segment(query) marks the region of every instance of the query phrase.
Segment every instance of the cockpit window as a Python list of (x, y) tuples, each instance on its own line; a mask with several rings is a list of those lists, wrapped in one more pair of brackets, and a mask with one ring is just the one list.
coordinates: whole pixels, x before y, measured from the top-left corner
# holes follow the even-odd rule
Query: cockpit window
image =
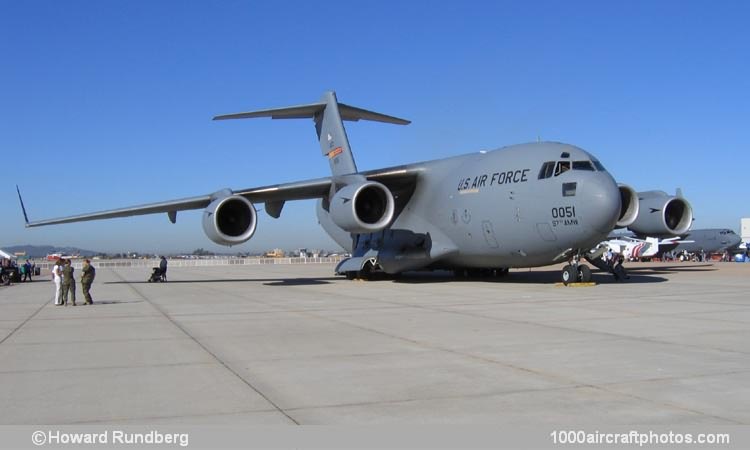
[(591, 161), (587, 161), (586, 160), (582, 161), (574, 161), (572, 164), (572, 169), (575, 170), (595, 171), (594, 165), (593, 165)]
[(556, 177), (569, 170), (592, 171), (605, 171), (604, 167), (596, 160), (581, 160), (579, 161), (548, 161), (543, 164), (538, 175), (538, 179), (545, 179), (554, 176)]
[(592, 159), (592, 162), (595, 167), (598, 171), (606, 172), (606, 170), (604, 166), (596, 159)]
[(538, 179), (544, 179), (549, 178), (553, 175), (555, 163), (555, 161), (548, 161), (543, 164), (540, 170), (538, 177)]
[(570, 170), (570, 161), (561, 161), (557, 163), (557, 164), (554, 175), (558, 176), (567, 171)]

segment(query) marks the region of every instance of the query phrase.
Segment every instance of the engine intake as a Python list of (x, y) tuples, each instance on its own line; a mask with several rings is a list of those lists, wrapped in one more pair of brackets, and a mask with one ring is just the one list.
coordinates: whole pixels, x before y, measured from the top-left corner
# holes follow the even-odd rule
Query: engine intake
[(214, 200), (204, 211), (202, 223), (204, 231), (210, 240), (218, 244), (230, 246), (244, 243), (252, 237), (256, 229), (257, 223), (257, 213), (252, 203), (243, 197), (232, 195)]
[(639, 201), (637, 192), (634, 189), (627, 185), (622, 184), (618, 184), (618, 188), (620, 192), (621, 204), (621, 208), (617, 223), (616, 224), (617, 227), (627, 227), (635, 221), (639, 212)]
[(393, 218), (395, 205), (393, 196), (389, 189), (380, 183), (371, 181), (361, 183), (351, 184), (344, 187), (337, 192), (330, 201), (330, 218), (337, 226), (350, 233), (370, 233), (379, 231), (387, 227)]
[(693, 219), (692, 208), (685, 198), (671, 196), (662, 191), (648, 191), (638, 193), (639, 199), (639, 211), (636, 220), (629, 226), (630, 230), (643, 235), (654, 236), (660, 236), (667, 235), (676, 236), (684, 234), (689, 230)]

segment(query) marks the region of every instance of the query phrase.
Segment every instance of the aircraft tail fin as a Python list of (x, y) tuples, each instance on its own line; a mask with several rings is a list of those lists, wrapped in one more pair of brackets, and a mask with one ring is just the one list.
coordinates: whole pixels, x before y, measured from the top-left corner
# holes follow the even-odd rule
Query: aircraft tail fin
[(410, 121), (387, 115), (339, 103), (334, 91), (327, 91), (317, 103), (216, 116), (213, 120), (222, 120), (265, 117), (270, 117), (274, 119), (289, 119), (310, 118), (314, 119), (322, 155), (328, 157), (331, 171), (334, 176), (340, 176), (357, 173), (356, 166), (343, 123), (344, 120), (352, 121), (367, 120), (403, 125), (409, 124)]

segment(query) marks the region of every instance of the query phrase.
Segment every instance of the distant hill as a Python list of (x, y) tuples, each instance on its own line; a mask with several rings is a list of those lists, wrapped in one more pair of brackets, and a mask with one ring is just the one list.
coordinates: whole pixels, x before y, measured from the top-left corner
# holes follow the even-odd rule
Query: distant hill
[(33, 258), (44, 258), (47, 254), (56, 253), (62, 253), (70, 255), (93, 256), (99, 253), (94, 251), (76, 248), (77, 247), (62, 247), (46, 245), (37, 246), (33, 245), (17, 245), (13, 246), (3, 247), (3, 250), (11, 254), (19, 252), (26, 252), (26, 257)]

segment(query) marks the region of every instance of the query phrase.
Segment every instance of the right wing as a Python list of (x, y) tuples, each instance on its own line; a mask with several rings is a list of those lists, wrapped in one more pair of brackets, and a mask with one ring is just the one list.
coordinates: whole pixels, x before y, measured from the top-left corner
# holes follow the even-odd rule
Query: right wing
[[(234, 191), (227, 189), (206, 195), (108, 210), (50, 219), (30, 221), (26, 218), (26, 227), (33, 227), (87, 221), (116, 218), (159, 213), (168, 213), (172, 222), (178, 211), (202, 209), (208, 207), (211, 202), (219, 198), (232, 195), (240, 195), (255, 203), (267, 201), (292, 200), (319, 198), (328, 194), (331, 183), (330, 177), (309, 180)], [(25, 216), (25, 208), (19, 192), (19, 197)]]
[[(284, 201), (324, 198), (330, 194), (333, 181), (331, 177), (313, 179), (238, 190), (227, 189), (210, 194), (199, 196), (81, 214), (57, 218), (29, 221), (20, 192), (18, 194), (27, 227), (32, 227), (116, 218), (161, 213), (168, 213), (170, 221), (174, 222), (178, 211), (204, 209), (217, 199), (233, 195), (241, 196), (253, 203), (266, 203), (266, 209), (271, 216), (279, 217)], [(401, 166), (355, 174), (371, 180), (378, 181), (389, 187), (397, 197), (397, 202), (403, 207), (413, 191), (420, 168), (415, 166)]]

